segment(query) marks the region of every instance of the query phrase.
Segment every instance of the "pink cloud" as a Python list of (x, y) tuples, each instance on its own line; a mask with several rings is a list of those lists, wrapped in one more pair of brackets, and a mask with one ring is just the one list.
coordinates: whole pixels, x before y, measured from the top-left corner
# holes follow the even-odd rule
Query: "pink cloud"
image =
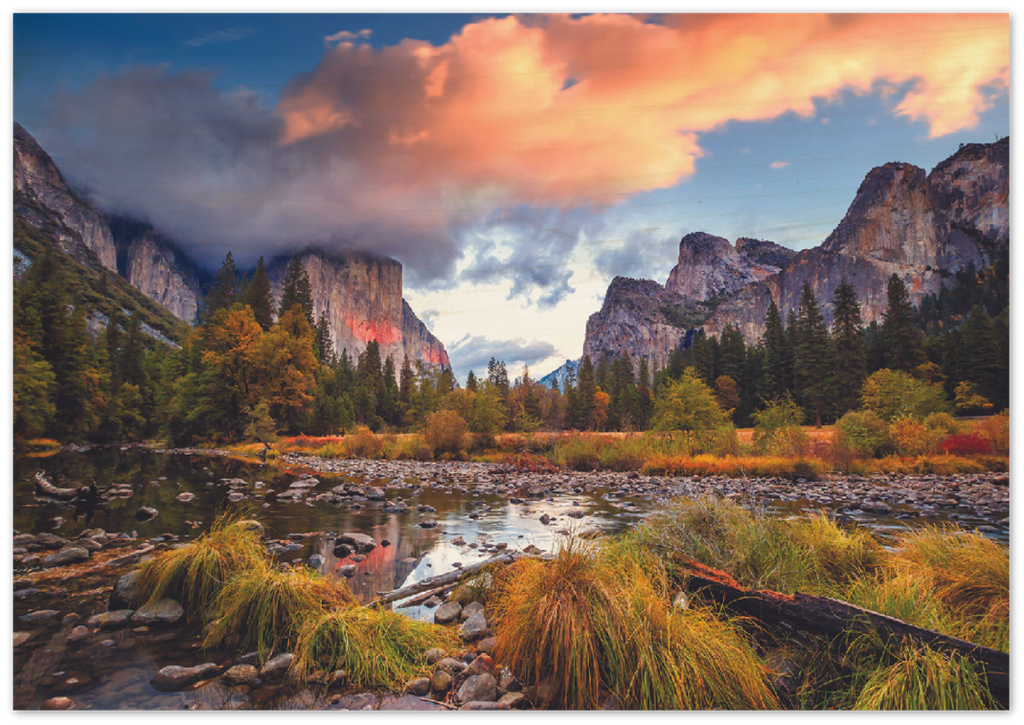
[(692, 172), (700, 155), (699, 135), (732, 120), (768, 120), (789, 112), (812, 116), (815, 99), (834, 99), (845, 89), (860, 93), (911, 85), (891, 111), (928, 124), (932, 137), (972, 126), (990, 102), (985, 87), (1008, 88), (1009, 30), (1008, 15), (779, 15), (677, 15), (658, 25), (627, 15), (510, 17), (472, 22), (441, 47), (414, 41), (379, 50), (344, 42), (329, 51), (315, 71), (292, 82), (276, 110), (283, 121), (285, 145), (332, 134), (348, 150), (359, 136), (367, 179), (385, 182), (391, 191), (406, 186), (465, 200), (497, 198), (518, 203), (573, 204), (613, 202), (639, 192), (673, 186)]

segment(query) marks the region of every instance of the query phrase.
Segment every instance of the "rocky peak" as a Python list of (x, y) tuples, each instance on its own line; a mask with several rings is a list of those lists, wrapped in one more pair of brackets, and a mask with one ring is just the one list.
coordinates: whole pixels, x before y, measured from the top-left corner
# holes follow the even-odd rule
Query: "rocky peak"
[(685, 235), (680, 242), (678, 262), (671, 272), (665, 285), (666, 289), (692, 301), (708, 301), (730, 296), (747, 284), (760, 280), (777, 271), (778, 267), (762, 264), (743, 254), (726, 239), (701, 232), (696, 232)]
[(708, 334), (719, 335), (728, 324), (739, 328), (749, 345), (763, 334), (765, 314), (773, 299), (784, 316), (797, 307), (804, 283), (814, 290), (827, 323), (831, 323), (831, 297), (844, 277), (853, 285), (859, 299), (865, 325), (882, 318), (886, 305), (886, 284), (893, 273), (903, 278), (915, 306), (924, 295), (937, 292), (945, 277), (973, 262), (978, 269), (994, 261), (1009, 245), (1009, 138), (990, 144), (967, 144), (928, 173), (909, 163), (890, 163), (868, 171), (842, 221), (820, 246), (795, 253), (770, 242), (741, 237), (733, 248), (725, 239), (704, 233), (687, 234), (680, 243), (679, 260), (662, 291), (654, 281), (612, 281), (601, 310), (589, 319), (584, 351), (595, 359), (600, 353), (637, 355), (639, 351), (660, 366), (673, 348), (685, 343), (679, 332), (688, 325), (702, 325)]
[(51, 158), (20, 124), (14, 123), (14, 170), (15, 208), (27, 221), (37, 227), (54, 233), (62, 249), (84, 263), (91, 263), (95, 260), (108, 269), (116, 272), (116, 253), (110, 229), (98, 213), (74, 194)]
[(741, 255), (754, 263), (767, 267), (772, 267), (778, 270), (786, 267), (796, 254), (795, 250), (780, 245), (770, 241), (743, 237), (737, 239), (736, 248)]

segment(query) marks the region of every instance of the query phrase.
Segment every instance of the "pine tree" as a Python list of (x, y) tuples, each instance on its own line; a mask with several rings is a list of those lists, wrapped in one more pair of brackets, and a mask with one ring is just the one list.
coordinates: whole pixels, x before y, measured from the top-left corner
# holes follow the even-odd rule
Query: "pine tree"
[(261, 256), (252, 277), (247, 284), (244, 295), (243, 302), (251, 307), (256, 321), (264, 331), (269, 330), (273, 323), (273, 302), (270, 278), (266, 270), (263, 257)]
[(478, 387), (478, 380), (473, 370), (470, 370), (467, 375), (466, 388), (468, 390), (475, 393)]
[(310, 282), (298, 256), (294, 255), (288, 265), (282, 289), (282, 295), (278, 313), (279, 318), (294, 305), (298, 304), (311, 327), (315, 326), (314, 314)]
[(886, 349), (886, 360), (888, 368), (910, 373), (924, 360), (923, 341), (921, 332), (915, 327), (915, 316), (906, 287), (902, 280), (895, 273), (890, 277), (887, 287), (887, 308), (884, 314), (882, 332)]
[(829, 346), (828, 332), (815, 295), (809, 283), (805, 283), (802, 289), (797, 321), (796, 344), (794, 355), (794, 378), (798, 401), (802, 407), (814, 416), (816, 426), (820, 428), (828, 397)]
[(325, 313), (321, 312), (314, 331), (314, 348), (318, 360), (325, 364), (331, 364), (333, 356), (332, 338), (329, 321)]
[(787, 352), (786, 348), (787, 340), (780, 313), (775, 301), (771, 299), (765, 321), (765, 331), (761, 341), (764, 356), (763, 371), (761, 379), (760, 393), (762, 400), (766, 402), (782, 397), (787, 389), (786, 380), (786, 362)]
[(228, 252), (212, 287), (206, 299), (203, 315), (203, 322), (208, 325), (216, 312), (222, 309), (229, 309), (238, 298), (238, 286), (237, 271), (231, 252)]
[(594, 367), (589, 355), (584, 355), (579, 367), (577, 392), (578, 400), (577, 418), (574, 422), (577, 427), (586, 430), (592, 430), (594, 425), (594, 407), (597, 390)]
[(860, 305), (854, 288), (844, 277), (834, 291), (832, 302), (833, 315), (832, 338), (834, 356), (832, 370), (837, 416), (858, 407), (861, 389), (865, 378), (866, 346), (862, 330), (862, 322)]

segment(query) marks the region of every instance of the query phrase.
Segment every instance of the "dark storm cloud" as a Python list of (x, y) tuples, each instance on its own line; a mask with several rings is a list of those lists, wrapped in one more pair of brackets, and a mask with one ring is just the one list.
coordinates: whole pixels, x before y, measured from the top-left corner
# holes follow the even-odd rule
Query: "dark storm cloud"
[(215, 268), (230, 250), (241, 265), (254, 264), (259, 255), (270, 256), (313, 245), (330, 250), (367, 249), (405, 262), (408, 280), (448, 278), (461, 251), (431, 196), (407, 189), (388, 196), (386, 174), (372, 172), (370, 142), (361, 137), (343, 139), (319, 137), (292, 144), (281, 144), (282, 122), (253, 91), (220, 92), (212, 86), (213, 75), (201, 72), (168, 73), (165, 68), (139, 67), (111, 76), (103, 76), (81, 93), (59, 93), (49, 125), (31, 130), (71, 181), (102, 208), (143, 218), (167, 233), (202, 264)]

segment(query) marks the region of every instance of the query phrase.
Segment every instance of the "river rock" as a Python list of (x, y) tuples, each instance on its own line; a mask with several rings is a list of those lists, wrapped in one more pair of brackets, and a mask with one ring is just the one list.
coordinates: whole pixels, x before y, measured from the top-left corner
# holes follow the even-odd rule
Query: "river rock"
[(84, 639), (91, 633), (88, 627), (81, 625), (77, 625), (69, 633), (67, 637), (68, 642), (75, 643)]
[(46, 700), (40, 707), (40, 709), (49, 711), (56, 710), (70, 710), (75, 708), (76, 702), (68, 697), (58, 696)]
[(88, 626), (99, 629), (103, 631), (110, 631), (120, 629), (129, 626), (133, 614), (133, 610), (123, 609), (105, 612), (91, 617), (86, 621)]
[(32, 633), (27, 632), (13, 632), (13, 647), (17, 647), (25, 643), (29, 639), (32, 637)]
[(459, 689), (457, 695), (459, 701), (465, 703), (477, 701), (493, 702), (497, 700), (497, 684), (493, 677), (489, 674), (482, 674), (469, 677), (462, 685)]
[(428, 518), (419, 522), (419, 526), (424, 529), (429, 529), (437, 527), (438, 523), (436, 519)]
[(409, 694), (398, 696), (390, 694), (385, 694), (381, 700), (378, 711), (440, 711), (445, 709), (443, 705), (424, 699), (420, 696)]
[(379, 501), (385, 499), (385, 493), (382, 488), (376, 487), (371, 487), (366, 493), (366, 498), (373, 501)]
[(136, 611), (132, 618), (132, 623), (140, 625), (172, 625), (178, 623), (182, 618), (184, 613), (181, 604), (169, 598), (165, 597), (155, 602), (149, 602)]
[(483, 674), (493, 674), (495, 664), (492, 658), (486, 654), (480, 654), (468, 665), (464, 672), (468, 676)]
[(221, 682), (228, 686), (236, 686), (250, 683), (258, 677), (259, 673), (256, 667), (250, 664), (236, 664), (227, 670), (221, 677)]
[(475, 601), (469, 603), (464, 606), (459, 616), (461, 621), (466, 621), (474, 614), (484, 610), (484, 606), (481, 602)]
[(446, 656), (437, 663), (436, 670), (446, 672), (454, 676), (463, 672), (466, 667), (466, 663), (460, 661)]
[(483, 638), (491, 633), (485, 618), (483, 611), (477, 611), (460, 626), (459, 634), (462, 639), (467, 642), (472, 642)]
[(136, 588), (139, 576), (139, 571), (132, 571), (120, 577), (114, 587), (110, 597), (110, 607), (112, 610), (125, 608), (132, 608), (138, 605)]
[(149, 683), (156, 689), (164, 691), (177, 691), (197, 682), (214, 677), (221, 673), (221, 669), (216, 663), (206, 663), (191, 667), (184, 667), (173, 665), (165, 667), (158, 671)]
[(147, 506), (141, 506), (136, 513), (136, 519), (142, 522), (146, 522), (155, 518), (160, 512), (155, 508)]
[(419, 677), (409, 680), (406, 684), (406, 692), (412, 695), (421, 696), (425, 696), (429, 694), (431, 686), (431, 680), (425, 677)]
[(462, 705), (459, 709), (462, 710), (472, 711), (479, 710), (510, 710), (509, 706), (503, 703), (498, 702), (480, 701), (470, 701)]
[(892, 509), (889, 505), (883, 501), (869, 499), (861, 502), (860, 505), (861, 510), (866, 511), (870, 513), (887, 514), (891, 513)]
[(453, 677), (449, 672), (439, 669), (437, 669), (433, 674), (430, 680), (430, 686), (432, 691), (438, 693), (445, 693), (452, 687)]
[(350, 578), (356, 575), (358, 570), (356, 565), (345, 565), (338, 568), (338, 573), (346, 577), (346, 578)]
[(434, 613), (434, 621), (438, 624), (448, 624), (454, 622), (459, 618), (462, 611), (462, 606), (457, 602), (452, 601), (442, 604)]
[(61, 566), (76, 562), (88, 560), (90, 553), (87, 549), (77, 546), (72, 546), (60, 550), (45, 557), (42, 561), (43, 567), (54, 567)]
[(493, 650), (497, 643), (497, 639), (493, 635), (484, 638), (477, 642), (476, 647), (477, 652), (484, 654), (492, 654)]
[(59, 549), (68, 543), (67, 539), (48, 532), (42, 532), (34, 537), (29, 548), (36, 549), (42, 548), (45, 549)]
[(33, 623), (52, 618), (59, 613), (55, 610), (45, 609), (43, 610), (35, 610), (19, 617), (19, 620), (28, 623)]
[(196, 498), (195, 494), (188, 492), (183, 492), (175, 497), (177, 501), (182, 502), (187, 502), (191, 501)]
[(440, 648), (435, 647), (427, 650), (424, 654), (424, 658), (428, 665), (432, 665), (444, 658), (444, 651)]
[(374, 549), (377, 545), (375, 540), (368, 535), (357, 532), (345, 532), (338, 539), (339, 542), (353, 546), (356, 551), (365, 553)]
[(523, 709), (529, 706), (525, 696), (520, 692), (507, 692), (499, 698), (498, 703), (506, 706), (510, 709)]
[(290, 653), (285, 653), (275, 657), (264, 664), (259, 673), (261, 679), (266, 680), (272, 680), (284, 676), (290, 667), (294, 659), (294, 654)]

